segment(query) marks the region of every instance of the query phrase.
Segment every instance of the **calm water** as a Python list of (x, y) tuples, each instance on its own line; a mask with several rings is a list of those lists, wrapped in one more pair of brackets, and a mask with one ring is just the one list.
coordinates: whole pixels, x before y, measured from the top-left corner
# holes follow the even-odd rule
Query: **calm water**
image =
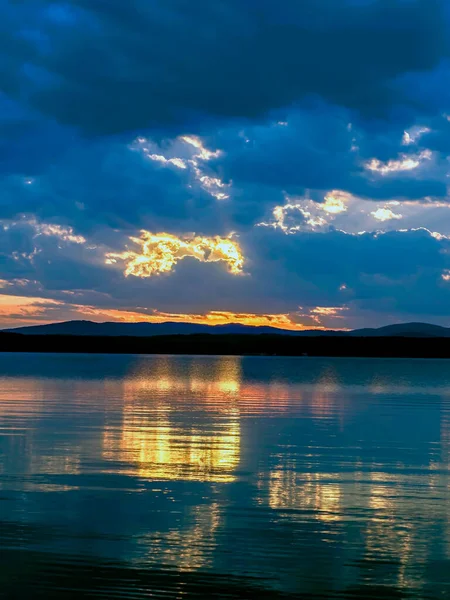
[(0, 596), (7, 598), (289, 598), (450, 598), (450, 361), (224, 357), (117, 356), (0, 354)]

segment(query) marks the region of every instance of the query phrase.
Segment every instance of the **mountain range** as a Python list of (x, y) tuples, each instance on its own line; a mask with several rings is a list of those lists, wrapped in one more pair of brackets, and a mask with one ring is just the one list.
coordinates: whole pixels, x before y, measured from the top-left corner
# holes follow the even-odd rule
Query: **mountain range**
[(408, 337), (443, 338), (450, 337), (450, 328), (424, 323), (406, 323), (390, 325), (378, 328), (368, 328), (349, 331), (315, 330), (292, 331), (266, 326), (250, 326), (237, 324), (215, 325), (216, 326), (198, 324), (169, 322), (161, 323), (132, 323), (110, 322), (98, 323), (90, 321), (80, 320), (2, 330), (27, 335), (63, 335), (86, 336), (123, 336), (146, 337), (168, 335), (218, 334), (263, 334), (296, 336), (359, 337)]

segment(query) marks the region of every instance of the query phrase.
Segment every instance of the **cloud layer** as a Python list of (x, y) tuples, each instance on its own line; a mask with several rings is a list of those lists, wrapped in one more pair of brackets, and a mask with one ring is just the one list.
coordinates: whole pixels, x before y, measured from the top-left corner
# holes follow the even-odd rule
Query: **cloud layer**
[(292, 327), (352, 327), (415, 319), (448, 324), (450, 229), (448, 191), (450, 143), (449, 52), (450, 11), (445, 0), (283, 0), (279, 2), (239, 0), (196, 1), (90, 0), (7, 2), (1, 28), (0, 97), (0, 272), (1, 324), (65, 319), (72, 316), (101, 319), (195, 319), (199, 322), (260, 322)]

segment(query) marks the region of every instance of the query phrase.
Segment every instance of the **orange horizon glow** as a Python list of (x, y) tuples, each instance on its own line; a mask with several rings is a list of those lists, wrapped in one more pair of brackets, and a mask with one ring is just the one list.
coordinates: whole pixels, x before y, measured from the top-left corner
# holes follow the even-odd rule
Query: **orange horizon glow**
[[(112, 321), (116, 322), (147, 323), (160, 323), (171, 322), (210, 325), (240, 324), (250, 326), (268, 326), (280, 329), (293, 331), (312, 330), (327, 330), (320, 322), (320, 316), (336, 316), (340, 309), (331, 307), (326, 309), (321, 307), (311, 308), (308, 314), (302, 315), (298, 313), (263, 314), (247, 313), (237, 313), (226, 311), (210, 311), (206, 313), (171, 313), (154, 310), (150, 313), (140, 312), (135, 310), (105, 309), (87, 305), (71, 304), (60, 301), (36, 297), (25, 297), (0, 294), (0, 328), (10, 328), (35, 325), (41, 325), (72, 320), (81, 320), (86, 319), (98, 322)], [(312, 325), (296, 322), (303, 316), (309, 319), (313, 318), (316, 324)]]
[(122, 311), (114, 309), (109, 310), (97, 309), (90, 307), (84, 313), (94, 316), (99, 313), (106, 316), (116, 319), (120, 322), (143, 322), (156, 323), (173, 322), (212, 325), (239, 324), (253, 326), (269, 326), (281, 329), (292, 330), (317, 329), (320, 330), (325, 328), (320, 326), (306, 326), (299, 323), (295, 323), (288, 314), (264, 314), (242, 313), (235, 313), (224, 311), (212, 311), (202, 314), (190, 314), (168, 313), (156, 311), (151, 315), (129, 311)]

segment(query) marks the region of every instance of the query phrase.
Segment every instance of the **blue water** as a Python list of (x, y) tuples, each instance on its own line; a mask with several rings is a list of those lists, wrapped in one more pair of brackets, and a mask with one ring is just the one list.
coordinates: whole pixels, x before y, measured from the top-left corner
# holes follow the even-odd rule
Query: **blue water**
[(353, 598), (450, 598), (450, 361), (252, 357), (200, 357), (0, 354), (0, 598)]

